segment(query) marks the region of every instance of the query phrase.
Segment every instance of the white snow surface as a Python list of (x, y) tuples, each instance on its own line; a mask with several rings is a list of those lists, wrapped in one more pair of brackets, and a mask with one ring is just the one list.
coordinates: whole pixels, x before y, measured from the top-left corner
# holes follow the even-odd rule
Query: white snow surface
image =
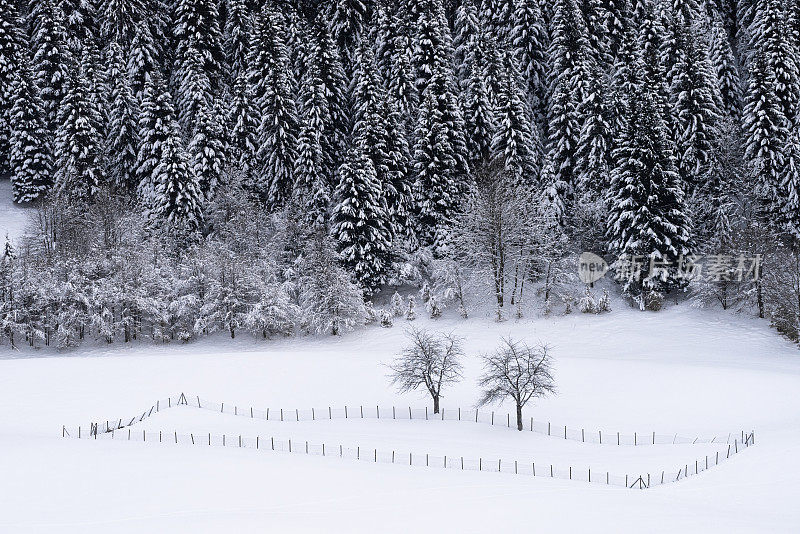
[[(630, 310), (617, 301), (611, 314), (528, 319), (497, 324), (485, 319), (417, 319), (416, 325), (454, 332), (466, 338), (465, 379), (444, 394), (443, 406), (472, 408), (478, 397), (479, 354), (494, 347), (502, 335), (550, 344), (555, 358), (558, 394), (526, 408), (525, 417), (609, 431), (709, 436), (754, 429), (756, 445), (707, 472), (676, 483), (640, 491), (543, 478), (379, 464), (242, 449), (61, 438), (61, 427), (137, 415), (158, 399), (184, 392), (227, 404), (288, 409), (351, 405), (426, 406), (423, 393), (399, 395), (389, 385), (386, 366), (404, 343), (402, 318), (390, 330), (372, 326), (342, 337), (315, 337), (268, 341), (219, 336), (186, 345), (114, 344), (61, 353), (46, 350), (13, 352), (0, 345), (0, 532), (171, 532), (601, 532), (798, 532), (800, 489), (800, 352), (758, 319), (679, 306), (649, 314)], [(673, 467), (717, 450), (709, 445), (626, 447), (591, 445), (484, 425), (453, 422), (342, 420), (289, 423), (252, 420), (182, 406), (154, 415), (133, 428), (150, 430), (287, 437), (418, 452), (515, 458), (629, 472)]]
[(29, 216), (32, 212), (32, 208), (20, 206), (13, 202), (12, 186), (10, 180), (6, 178), (0, 177), (0, 241), (4, 241), (7, 234), (12, 243), (23, 234), (28, 223)]

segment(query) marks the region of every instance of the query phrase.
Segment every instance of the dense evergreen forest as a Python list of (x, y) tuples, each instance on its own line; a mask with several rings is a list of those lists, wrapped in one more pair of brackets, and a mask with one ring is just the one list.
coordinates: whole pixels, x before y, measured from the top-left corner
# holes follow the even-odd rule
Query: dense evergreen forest
[[(13, 344), (73, 346), (85, 338), (187, 340), (219, 330), (267, 337), (302, 332), (337, 334), (374, 319), (389, 327), (396, 316), (414, 317), (416, 301), (408, 288), (420, 288), (419, 307), (436, 318), (449, 305), (465, 316), (488, 298), (498, 320), (522, 315), (534, 305), (546, 313), (607, 310), (609, 301), (575, 281), (575, 256), (585, 249), (605, 256), (616, 272), (621, 293), (641, 309), (657, 310), (669, 297), (757, 314), (797, 340), (800, 315), (800, 0), (283, 0), (0, 0), (0, 175), (10, 176), (15, 201), (36, 206), (26, 237), (6, 244), (0, 265), (0, 331)], [(391, 299), (389, 310), (377, 311), (372, 303)], [(621, 276), (635, 260), (637, 276)]]

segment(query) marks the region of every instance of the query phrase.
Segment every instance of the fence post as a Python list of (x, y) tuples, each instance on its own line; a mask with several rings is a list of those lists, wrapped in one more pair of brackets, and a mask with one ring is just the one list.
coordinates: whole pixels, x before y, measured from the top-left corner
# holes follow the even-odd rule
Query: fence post
[(396, 411), (395, 406), (392, 406), (393, 421), (394, 420), (396, 419)]
[(582, 442), (585, 442), (585, 437), (584, 430), (583, 427), (581, 431), (582, 435)]
[(256, 441), (256, 448), (258, 451), (259, 447), (259, 436), (257, 436)]
[(510, 427), (510, 413), (507, 413), (507, 427), (511, 428)]
[(323, 441), (322, 446), (322, 455), (325, 456), (325, 445)]
[(221, 413), (224, 413), (224, 402), (222, 402), (221, 405)]
[(550, 464), (550, 471), (551, 477), (552, 479), (554, 475), (553, 472), (553, 466), (554, 465)]
[(427, 422), (428, 418), (428, 409), (426, 405), (425, 410), (425, 419)]
[(607, 470), (607, 478), (606, 476), (607, 481), (607, 485), (611, 484), (610, 483), (610, 474)]
[(305, 451), (307, 455), (309, 452), (308, 441), (305, 441)]
[(250, 412), (251, 420), (254, 416), (253, 415), (253, 407), (250, 407)]
[(462, 420), (461, 419), (461, 409), (459, 406), (458, 411), (458, 421)]
[[(288, 442), (288, 448), (290, 453), (292, 452), (291, 439), (289, 439)], [(224, 439), (224, 434), (223, 437)]]
[(426, 467), (430, 466), (429, 465), (429, 455), (430, 454), (426, 453)]
[(564, 438), (566, 441), (567, 437), (567, 427), (565, 424), (564, 429)]
[(482, 469), (482, 458), (479, 457), (479, 471), (483, 470)]
[(531, 417), (530, 420), (530, 431), (533, 431), (533, 417)]
[(600, 430), (598, 430), (599, 436), (599, 441), (601, 445), (602, 443), (602, 431)]
[(517, 460), (514, 461), (515, 470), (515, 474), (518, 474), (518, 469)]
[(494, 411), (492, 411), (491, 414), (491, 425), (494, 425)]
[(329, 419), (332, 420), (332, 413), (330, 405), (329, 408)]
[(299, 409), (296, 408), (296, 421), (299, 422)]
[(655, 444), (655, 432), (653, 432), (653, 444)]
[(412, 410), (410, 406), (409, 407), (409, 420), (412, 420)]
[(620, 443), (620, 434), (621, 433), (617, 432), (617, 444), (619, 447)]
[(272, 437), (270, 438), (271, 444), (271, 450), (273, 451), (275, 450), (274, 445), (274, 437)]
[(635, 431), (634, 436), (634, 444), (635, 446), (638, 445), (637, 433)]
[(312, 421), (315, 421), (315, 410), (312, 406)]
[(498, 459), (498, 472), (502, 472), (501, 469), (501, 459)]
[(548, 420), (548, 436), (552, 435), (551, 434), (551, 424)]
[(266, 411), (265, 415), (265, 419), (268, 420), (269, 420), (269, 408), (266, 408), (265, 413)]
[(715, 465), (718, 465), (719, 461), (719, 451), (716, 451), (716, 458)]
[[(177, 445), (178, 441), (177, 436), (177, 432), (175, 430), (174, 435), (175, 442)], [(129, 437), (129, 441), (130, 439), (130, 428), (128, 433)]]
[(283, 410), (281, 407), (280, 412), (280, 420), (282, 423), (283, 419)]
[(665, 472), (662, 470), (661, 480), (661, 484), (664, 484), (664, 476)]
[(569, 470), (569, 480), (572, 480), (572, 468), (570, 465)]
[(237, 415), (238, 417), (238, 406), (234, 405), (234, 415)]
[(376, 411), (377, 419), (380, 419), (379, 408), (378, 404), (377, 406), (376, 404)]
[(475, 421), (477, 424), (478, 420), (478, 409), (476, 409)]
[(363, 405), (361, 405), (360, 408), (360, 414), (362, 419), (364, 418), (363, 411)]
[(532, 462), (532, 472), (534, 477), (536, 476), (535, 467), (535, 462)]
[(727, 450), (727, 454), (726, 458), (729, 458), (730, 456), (730, 449), (731, 447), (729, 443)]
[(242, 437), (243, 436), (239, 435), (239, 446), (241, 449), (242, 445)]

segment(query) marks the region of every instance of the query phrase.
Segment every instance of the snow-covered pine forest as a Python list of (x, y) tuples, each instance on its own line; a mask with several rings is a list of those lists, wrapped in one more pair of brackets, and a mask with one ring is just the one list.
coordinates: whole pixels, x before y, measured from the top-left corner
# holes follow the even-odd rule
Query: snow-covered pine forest
[[(584, 288), (575, 279), (575, 256), (585, 249), (605, 254), (610, 262), (632, 255), (647, 257), (641, 278), (616, 286), (634, 305), (656, 311), (667, 297), (758, 314), (795, 340), (800, 322), (800, 123), (800, 0), (332, 0), (0, 0), (0, 174), (10, 177), (15, 202), (36, 206), (26, 236), (6, 242), (0, 265), (0, 327), (7, 343), (69, 347), (85, 339), (183, 341), (219, 331), (268, 337), (306, 332), (339, 334), (373, 319), (389, 327), (394, 316), (439, 315), (446, 306), (467, 317), (479, 302), (491, 302), (497, 320), (521, 315), (533, 306), (547, 313), (601, 309), (609, 299)], [(680, 262), (694, 255), (719, 256), (762, 255), (763, 278), (744, 282), (688, 280), (680, 276)], [(423, 289), (417, 299), (407, 296), (409, 286)]]

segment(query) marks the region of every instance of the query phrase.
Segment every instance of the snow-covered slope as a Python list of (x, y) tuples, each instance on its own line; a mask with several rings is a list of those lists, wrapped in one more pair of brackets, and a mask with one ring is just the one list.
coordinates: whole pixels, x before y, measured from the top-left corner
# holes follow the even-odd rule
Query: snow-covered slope
[(6, 178), (0, 178), (0, 240), (4, 240), (6, 235), (13, 241), (23, 233), (26, 226), (31, 209), (14, 204), (13, 199), (11, 182)]
[[(580, 532), (793, 532), (800, 520), (800, 462), (796, 455), (800, 436), (800, 353), (761, 322), (738, 316), (677, 307), (654, 314), (621, 309), (602, 316), (573, 316), (496, 324), (484, 320), (416, 322), (465, 336), (468, 355), (464, 380), (445, 395), (444, 406), (472, 406), (477, 398), (478, 354), (493, 347), (502, 334), (550, 343), (556, 359), (558, 395), (530, 407), (525, 414), (566, 424), (631, 432), (677, 432), (683, 435), (715, 435), (738, 429), (755, 429), (756, 446), (712, 470), (682, 482), (639, 492), (558, 480), (360, 463), (309, 456), (259, 454), (248, 450), (183, 446), (159, 447), (144, 443), (60, 439), (61, 426), (132, 415), (159, 398), (185, 391), (233, 404), (293, 408), (350, 404), (425, 405), (421, 394), (397, 395), (388, 385), (386, 366), (403, 342), (402, 320), (391, 329), (369, 328), (341, 338), (306, 338), (267, 342), (218, 338), (188, 345), (95, 347), (57, 357), (43, 352), (0, 353), (0, 532), (405, 532), (421, 530), (444, 532), (529, 531)], [(684, 457), (682, 450), (626, 451), (483, 427), (411, 426), (406, 422), (331, 421), (295, 429), (303, 437), (407, 448), (490, 454), (492, 450), (521, 457), (584, 464), (643, 467), (669, 465)], [(146, 421), (147, 428), (246, 433), (255, 422), (188, 410), (163, 413)]]

